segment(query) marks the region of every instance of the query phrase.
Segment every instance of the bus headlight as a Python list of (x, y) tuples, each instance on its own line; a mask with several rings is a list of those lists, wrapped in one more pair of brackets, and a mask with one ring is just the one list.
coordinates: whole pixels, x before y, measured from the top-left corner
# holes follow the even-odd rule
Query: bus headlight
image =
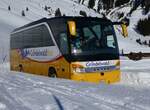
[(85, 72), (85, 68), (75, 68), (75, 72), (78, 73), (82, 73), (83, 72), (84, 73)]
[(79, 64), (72, 64), (73, 71), (77, 73), (80, 73), (85, 72), (85, 67)]

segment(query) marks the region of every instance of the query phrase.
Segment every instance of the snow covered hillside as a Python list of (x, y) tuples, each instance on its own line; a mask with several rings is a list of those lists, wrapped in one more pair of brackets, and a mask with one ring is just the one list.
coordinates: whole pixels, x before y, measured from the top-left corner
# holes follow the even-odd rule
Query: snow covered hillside
[[(137, 24), (140, 19), (144, 19), (150, 17), (150, 4), (149, 0), (73, 0), (76, 2), (85, 6), (89, 7), (99, 13), (103, 13), (106, 17), (113, 21), (120, 21), (125, 18), (127, 18), (129, 21), (128, 31), (129, 33), (129, 37), (125, 39), (122, 36), (120, 31), (121, 29), (116, 26), (116, 30), (119, 43), (120, 51), (121, 53), (122, 49), (124, 53), (137, 52), (144, 52), (149, 53), (150, 51), (150, 36), (146, 36), (140, 35), (136, 28)], [(147, 9), (147, 13), (145, 13), (146, 11)], [(89, 4), (90, 2), (91, 4), (91, 5)]]
[[(121, 51), (123, 49), (125, 53), (128, 53), (132, 51), (133, 52), (145, 52), (149, 53), (150, 51), (150, 47), (145, 45), (141, 45), (136, 42), (137, 39), (141, 39), (141, 42), (144, 42), (146, 40), (148, 43), (150, 39), (150, 36), (145, 36), (145, 37), (136, 32), (135, 27), (136, 29), (137, 22), (141, 19), (148, 18), (149, 14), (150, 16), (150, 11), (148, 14), (144, 15), (143, 14), (143, 9), (139, 7), (137, 10), (133, 11), (133, 12), (130, 16), (128, 15), (132, 7), (128, 4), (126, 5), (125, 5), (121, 7), (114, 8), (107, 16), (107, 17), (113, 21), (120, 21), (122, 18), (127, 17), (128, 20), (129, 18), (128, 34), (129, 35), (128, 38), (125, 38), (121, 37), (121, 34), (118, 30), (117, 32), (118, 28), (116, 28), (116, 30), (118, 37), (118, 41), (120, 48)], [(118, 14), (121, 14), (122, 13), (125, 15), (121, 18), (118, 18)]]
[[(86, 7), (78, 4), (72, 1), (68, 0), (60, 0), (62, 1), (54, 0), (0, 0), (0, 39), (0, 56), (2, 57), (0, 61), (1, 62), (4, 57), (7, 56), (7, 59), (6, 59), (8, 62), (9, 54), (8, 55), (9, 47), (9, 42), (10, 32), (14, 29), (18, 27), (22, 26), (28, 23), (42, 18), (45, 17), (49, 18), (50, 17), (54, 17), (55, 15), (55, 11), (59, 8), (61, 12), (62, 15), (73, 16), (80, 16), (80, 11), (84, 11), (86, 12), (88, 16), (96, 16), (100, 17), (101, 15)], [(24, 11), (25, 16), (22, 16), (22, 12)], [(47, 9), (44, 8), (47, 7)]]

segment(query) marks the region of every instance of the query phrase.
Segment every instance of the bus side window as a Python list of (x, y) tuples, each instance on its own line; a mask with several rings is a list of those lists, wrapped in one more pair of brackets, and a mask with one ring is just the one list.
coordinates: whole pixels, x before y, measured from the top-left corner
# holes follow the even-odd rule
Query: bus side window
[(44, 25), (41, 26), (42, 31), (43, 45), (44, 46), (54, 46), (54, 43), (50, 34), (46, 26)]
[(103, 34), (104, 38), (103, 41), (104, 45), (108, 48), (116, 48), (115, 45), (115, 41), (114, 37), (113, 28), (111, 25), (106, 25), (101, 29), (103, 30)]
[(54, 44), (51, 37), (49, 32), (46, 26), (44, 25), (39, 25), (41, 26), (34, 27), (30, 29), (24, 31), (22, 35), (23, 41), (22, 39), (22, 44), (23, 48), (29, 48), (33, 47), (31, 48), (38, 47), (53, 46), (54, 46)]
[(28, 29), (21, 33), (24, 35), (22, 36), (23, 40), (22, 45), (23, 43), (23, 48), (31, 48), (38, 47), (42, 46), (41, 35), (41, 29), (40, 31), (39, 27), (33, 27), (35, 28)]
[(60, 47), (64, 54), (67, 54), (68, 52), (68, 46), (67, 37), (66, 33), (61, 33), (60, 36), (60, 42), (59, 40), (60, 44)]
[(107, 46), (110, 47), (115, 48), (115, 44), (113, 35), (108, 35), (107, 38)]

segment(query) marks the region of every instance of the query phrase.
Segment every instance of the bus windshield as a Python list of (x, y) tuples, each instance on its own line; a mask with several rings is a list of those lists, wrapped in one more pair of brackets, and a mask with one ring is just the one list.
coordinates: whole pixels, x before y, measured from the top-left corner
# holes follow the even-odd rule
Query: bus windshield
[(113, 28), (113, 26), (109, 24), (100, 24), (99, 22), (95, 22), (96, 21), (92, 22), (83, 22), (81, 23), (77, 22), (77, 36), (74, 36), (76, 37), (70, 39), (71, 49), (71, 53), (74, 54), (80, 54), (87, 55), (99, 53), (113, 53), (117, 52), (118, 48), (117, 45)]
[[(107, 60), (118, 59), (119, 57), (118, 46), (116, 37), (113, 26), (110, 22), (102, 22), (98, 20), (100, 19), (85, 19), (87, 20), (80, 18), (82, 19), (76, 19), (74, 20), (76, 24), (76, 29), (77, 33), (76, 36), (71, 37), (68, 33), (69, 33), (67, 29), (67, 23), (63, 21), (60, 20), (56, 22), (51, 24), (53, 34), (59, 47), (61, 52), (65, 57), (67, 59), (71, 61), (79, 61), (92, 60), (90, 61), (99, 60)], [(59, 28), (57, 27), (59, 24)]]

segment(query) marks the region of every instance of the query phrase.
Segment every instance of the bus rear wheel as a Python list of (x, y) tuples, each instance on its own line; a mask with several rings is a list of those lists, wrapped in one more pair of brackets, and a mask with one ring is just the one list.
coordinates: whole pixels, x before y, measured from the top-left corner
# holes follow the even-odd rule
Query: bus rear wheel
[(57, 78), (56, 70), (53, 68), (49, 68), (48, 75), (48, 76), (53, 78)]

